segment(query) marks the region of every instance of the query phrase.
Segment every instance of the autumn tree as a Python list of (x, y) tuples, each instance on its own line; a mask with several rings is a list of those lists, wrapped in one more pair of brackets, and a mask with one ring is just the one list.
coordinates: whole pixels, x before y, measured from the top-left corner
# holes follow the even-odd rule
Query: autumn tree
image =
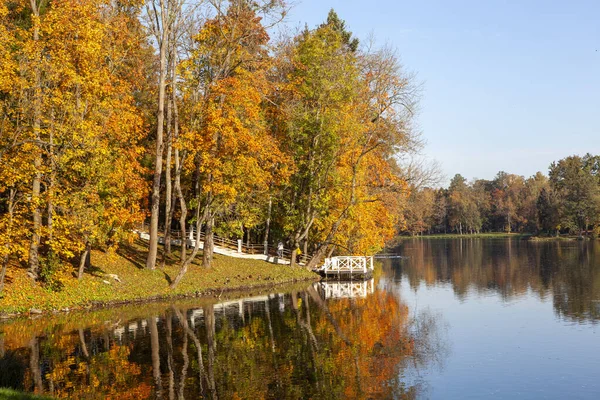
[(352, 116), (350, 105), (357, 96), (357, 70), (355, 54), (344, 41), (342, 33), (332, 25), (326, 24), (313, 31), (305, 30), (295, 40), (289, 52), (282, 55), (287, 58), (284, 67), (287, 71), (282, 89), (286, 94), (281, 99), (285, 114), (285, 122), (282, 128), (287, 136), (284, 151), (292, 156), (297, 171), (293, 176), (286, 198), (282, 204), (285, 214), (284, 226), (290, 237), (290, 244), (293, 248), (292, 262), (295, 262), (295, 251), (307, 237), (316, 220), (328, 211), (331, 191), (337, 180), (337, 173), (336, 169), (340, 154), (343, 134), (355, 120)]
[(559, 234), (561, 217), (559, 211), (559, 202), (556, 193), (549, 187), (545, 187), (540, 191), (536, 203), (537, 219), (539, 222), (539, 227), (543, 232), (550, 233), (554, 232), (558, 235)]
[(429, 230), (435, 225), (434, 219), (435, 207), (435, 191), (429, 188), (425, 188), (421, 190), (412, 190), (409, 199), (407, 206), (405, 209), (406, 229), (411, 235), (417, 235)]
[(503, 220), (506, 232), (510, 233), (515, 225), (519, 222), (520, 216), (516, 213), (519, 201), (520, 193), (524, 184), (522, 177), (511, 174), (502, 171), (498, 173), (493, 182), (494, 188), (492, 195), (492, 204), (497, 218)]
[(597, 223), (600, 212), (600, 171), (598, 157), (588, 154), (583, 157), (577, 156), (570, 156), (551, 164), (549, 176), (551, 188), (558, 194), (559, 207), (562, 211), (561, 220), (561, 227), (577, 230), (581, 234), (591, 224)]
[(525, 180), (523, 189), (521, 195), (521, 199), (517, 213), (522, 215), (522, 230), (529, 232), (538, 232), (541, 228), (538, 210), (538, 201), (543, 191), (549, 188), (549, 182), (547, 177), (538, 171), (535, 175)]
[[(277, 2), (251, 3), (240, 1), (229, 4), (224, 10), (224, 3), (214, 2), (216, 16), (206, 22), (194, 39), (194, 48), (189, 57), (181, 63), (185, 80), (183, 90), (186, 123), (177, 146), (185, 152), (187, 173), (192, 176), (197, 187), (192, 191), (195, 214), (194, 220), (198, 234), (204, 224), (203, 265), (208, 268), (212, 263), (213, 241), (215, 223), (234, 203), (248, 199), (248, 194), (266, 192), (276, 170), (276, 163), (285, 163), (285, 158), (279, 150), (278, 143), (268, 130), (264, 116), (264, 99), (269, 90), (266, 74), (269, 64), (267, 45), (269, 39), (260, 14), (275, 15), (283, 4)], [(199, 250), (199, 240), (193, 252), (182, 264), (181, 271), (173, 285), (178, 283)]]
[(332, 10), (326, 22), (315, 29), (302, 31), (281, 55), (285, 61), (280, 64), (283, 78), (281, 102), (284, 122), (279, 127), (286, 137), (284, 151), (293, 158), (296, 169), (288, 189), (279, 205), (284, 215), (282, 223), (293, 251), (291, 262), (295, 262), (296, 249), (303, 245), (306, 250), (309, 242), (313, 243), (315, 251), (309, 267), (317, 264), (321, 258), (338, 247), (357, 252), (372, 251), (383, 245), (383, 238), (389, 237), (401, 215), (400, 200), (408, 194), (408, 187), (395, 158), (402, 151), (406, 151), (411, 141), (410, 118), (415, 99), (410, 77), (404, 74), (396, 57), (389, 49), (362, 52), (358, 50), (358, 43), (346, 29), (343, 23)]
[(164, 140), (166, 92), (168, 78), (167, 69), (168, 53), (172, 49), (176, 22), (180, 16), (183, 4), (183, 0), (149, 0), (146, 6), (147, 23), (158, 47), (159, 74), (158, 79), (158, 96), (156, 116), (156, 144), (152, 190), (151, 214), (149, 247), (146, 268), (155, 269), (158, 247), (158, 238), (161, 180), (163, 164)]
[[(8, 219), (7, 232), (12, 229), (16, 217), (27, 217), (31, 222), (22, 224), (30, 233), (28, 252), (29, 273), (36, 279), (40, 276), (40, 261), (54, 254), (66, 261), (75, 256), (85, 258), (91, 246), (118, 242), (129, 234), (129, 229), (139, 217), (139, 202), (143, 188), (138, 161), (140, 153), (137, 143), (140, 138), (143, 122), (133, 96), (140, 84), (132, 79), (136, 71), (135, 57), (143, 46), (134, 28), (138, 26), (134, 7), (99, 0), (51, 2), (42, 1), (12, 8), (9, 17), (15, 41), (10, 50), (10, 60), (19, 66), (18, 71), (3, 67), (3, 73), (13, 73), (19, 85), (4, 98), (2, 143), (6, 137), (10, 147), (3, 147), (5, 183), (0, 189), (0, 197), (8, 196), (6, 211), (1, 217)], [(11, 254), (22, 257), (22, 243), (11, 247)]]

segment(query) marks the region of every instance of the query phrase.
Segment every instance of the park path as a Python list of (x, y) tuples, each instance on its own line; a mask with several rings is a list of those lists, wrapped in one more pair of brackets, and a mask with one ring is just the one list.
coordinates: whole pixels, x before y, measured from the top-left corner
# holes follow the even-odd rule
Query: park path
[[(238, 251), (231, 248), (214, 244), (214, 253), (236, 258), (251, 259), (260, 260), (277, 264), (289, 265), (291, 261), (287, 258), (281, 258), (272, 255), (258, 254), (251, 254)], [(139, 235), (140, 239), (147, 241), (149, 240), (150, 236), (148, 232), (141, 230), (134, 231)], [(222, 242), (230, 246), (233, 241), (221, 238), (215, 235), (215, 242)], [(193, 238), (193, 232), (191, 232), (190, 237), (187, 241), (189, 247), (194, 247), (196, 239)], [(171, 245), (181, 246), (181, 240), (177, 238), (171, 240)], [(203, 249), (204, 245), (204, 241), (200, 240), (200, 249)], [(165, 239), (161, 236), (159, 239), (159, 243), (163, 243)]]

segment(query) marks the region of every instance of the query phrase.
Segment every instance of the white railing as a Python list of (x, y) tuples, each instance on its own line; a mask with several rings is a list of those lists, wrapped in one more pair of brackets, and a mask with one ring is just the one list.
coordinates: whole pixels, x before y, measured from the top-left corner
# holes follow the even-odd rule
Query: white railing
[[(239, 253), (254, 254), (261, 254), (270, 255), (274, 257), (278, 255), (278, 253), (275, 245), (270, 245), (265, 248), (265, 244), (251, 244), (245, 243), (240, 239), (231, 239), (213, 234), (213, 245), (236, 251)], [(201, 231), (198, 236), (194, 226), (190, 226), (187, 232), (188, 237), (185, 241), (188, 246), (194, 247), (197, 239), (203, 244), (205, 234)], [(149, 226), (143, 224), (140, 228), (134, 231), (138, 234), (141, 239), (145, 240), (149, 240)], [(171, 244), (178, 246), (182, 245), (181, 235), (180, 231), (175, 230), (171, 232)], [(300, 265), (309, 263), (313, 255), (308, 254), (301, 254), (298, 261)], [(290, 260), (292, 252), (291, 249), (283, 248), (281, 259)], [(162, 235), (163, 229), (162, 227), (158, 230), (161, 234), (158, 239), (159, 244), (164, 244), (165, 240)]]
[(338, 256), (336, 257), (326, 258), (322, 270), (326, 273), (366, 273), (370, 270), (373, 271), (373, 257), (359, 256)]

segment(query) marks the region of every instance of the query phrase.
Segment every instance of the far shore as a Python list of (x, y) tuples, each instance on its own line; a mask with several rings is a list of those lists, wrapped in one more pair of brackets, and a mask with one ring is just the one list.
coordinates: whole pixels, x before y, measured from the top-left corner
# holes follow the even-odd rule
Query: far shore
[(527, 240), (534, 241), (564, 241), (587, 240), (595, 240), (594, 238), (587, 236), (579, 237), (576, 235), (562, 235), (558, 236), (538, 235), (531, 233), (518, 233), (496, 232), (489, 233), (458, 234), (454, 233), (440, 234), (428, 234), (409, 236), (401, 236), (396, 239), (398, 240), (415, 239), (470, 239), (474, 238), (487, 239), (506, 239), (506, 238)]
[(489, 233), (467, 233), (463, 234), (451, 233), (426, 234), (410, 236), (401, 236), (397, 239), (415, 239), (419, 238), (430, 239), (448, 239), (479, 238), (528, 238), (533, 236), (533, 234), (527, 233), (517, 233), (495, 232)]

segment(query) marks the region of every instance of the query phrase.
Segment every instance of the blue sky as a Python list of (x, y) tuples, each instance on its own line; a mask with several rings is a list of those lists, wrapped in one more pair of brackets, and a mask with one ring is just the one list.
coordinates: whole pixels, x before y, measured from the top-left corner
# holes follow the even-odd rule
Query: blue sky
[(324, 21), (330, 8), (334, 8), (356, 37), (365, 38), (372, 33), (380, 44), (388, 44), (396, 48), (406, 69), (415, 73), (424, 86), (418, 123), (427, 144), (423, 151), (424, 156), (439, 161), (447, 182), (457, 172), (470, 179), (475, 177), (490, 179), (500, 170), (527, 176), (539, 171), (546, 173), (551, 162), (572, 154), (600, 153), (600, 1), (466, 0), (421, 0), (403, 1), (381, 0), (303, 0), (295, 3), (290, 13), (287, 24), (294, 27), (307, 25), (313, 27)]

